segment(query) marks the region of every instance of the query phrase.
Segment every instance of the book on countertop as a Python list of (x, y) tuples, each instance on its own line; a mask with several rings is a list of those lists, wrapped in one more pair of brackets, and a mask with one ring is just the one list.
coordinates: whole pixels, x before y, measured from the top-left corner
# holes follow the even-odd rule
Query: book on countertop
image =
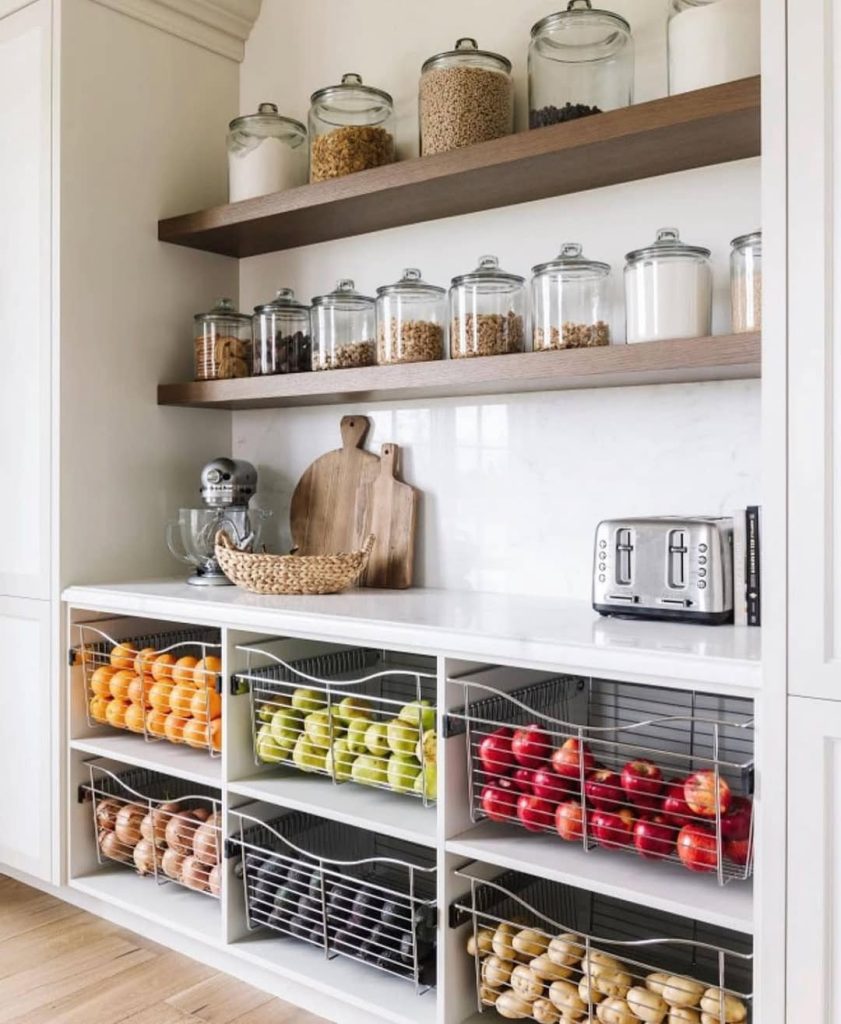
[(761, 522), (759, 506), (749, 506), (746, 510), (746, 570), (747, 622), (748, 626), (761, 626)]
[(746, 575), (747, 560), (746, 543), (746, 513), (744, 508), (733, 512), (733, 590), (734, 624), (738, 626), (747, 626), (747, 598)]

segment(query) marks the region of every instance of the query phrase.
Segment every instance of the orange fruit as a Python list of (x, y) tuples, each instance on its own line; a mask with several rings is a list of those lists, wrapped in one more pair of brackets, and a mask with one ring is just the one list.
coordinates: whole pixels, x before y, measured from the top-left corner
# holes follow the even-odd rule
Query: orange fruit
[(151, 673), (155, 681), (168, 680), (172, 679), (172, 669), (176, 660), (172, 654), (168, 653), (164, 653), (157, 656), (152, 665)]
[(206, 724), (192, 719), (187, 721), (183, 731), (183, 741), (194, 748), (207, 749), (209, 745), (209, 732)]
[(127, 696), (132, 703), (139, 704), (143, 703), (145, 707), (149, 708), (149, 693), (152, 686), (155, 685), (150, 676), (135, 676), (128, 687)]
[(95, 696), (107, 699), (111, 697), (109, 686), (109, 682), (117, 670), (110, 665), (97, 667), (90, 679), (90, 689)]
[(197, 663), (194, 669), (194, 678), (197, 685), (207, 685), (216, 688), (217, 678), (222, 669), (221, 659), (215, 656), (208, 655)]
[(170, 696), (174, 684), (171, 681), (163, 680), (152, 684), (147, 695), (149, 703), (153, 709), (165, 713), (171, 711)]
[(188, 720), (172, 713), (167, 715), (164, 725), (164, 732), (167, 739), (174, 743), (179, 743), (183, 742), (183, 733)]
[(175, 683), (184, 683), (195, 686), (194, 669), (198, 662), (196, 658), (188, 655), (178, 659), (173, 670), (172, 677)]
[(125, 726), (130, 730), (137, 733), (143, 733), (145, 724), (146, 713), (143, 705), (138, 703), (130, 703), (125, 713)]
[(108, 724), (115, 728), (121, 729), (126, 728), (126, 714), (130, 705), (126, 701), (115, 699), (108, 703), (106, 710), (106, 717)]
[(109, 690), (112, 697), (119, 701), (126, 701), (128, 698), (128, 690), (131, 683), (135, 677), (132, 671), (121, 669), (112, 676), (109, 683)]
[(210, 736), (212, 749), (217, 752), (220, 752), (222, 748), (222, 718), (217, 718), (212, 720), (210, 726)]
[(89, 706), (90, 716), (95, 721), (103, 724), (107, 723), (107, 708), (110, 701), (110, 697), (96, 695), (90, 701)]
[(112, 650), (110, 656), (110, 663), (116, 669), (121, 669), (132, 670), (134, 665), (134, 660), (137, 652), (127, 643), (116, 644)]
[(193, 686), (186, 684), (179, 684), (174, 686), (170, 694), (170, 707), (173, 712), (183, 717), (189, 717), (191, 713), (191, 706), (194, 695), (198, 692)]
[(146, 730), (150, 735), (162, 738), (166, 736), (165, 728), (167, 716), (165, 712), (154, 709), (148, 712), (146, 718)]
[(206, 688), (200, 688), (194, 692), (190, 706), (190, 712), (194, 719), (205, 724), (208, 720), (218, 718), (221, 714), (221, 699), (219, 695), (214, 689)]
[(139, 676), (146, 674), (151, 674), (152, 664), (157, 656), (157, 652), (154, 648), (146, 647), (141, 650), (136, 656), (134, 660), (133, 667), (135, 674)]

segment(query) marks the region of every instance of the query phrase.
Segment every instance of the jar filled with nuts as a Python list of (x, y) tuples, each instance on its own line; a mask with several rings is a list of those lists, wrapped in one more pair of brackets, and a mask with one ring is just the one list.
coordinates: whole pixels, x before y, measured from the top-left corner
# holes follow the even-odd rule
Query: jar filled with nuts
[(462, 38), (457, 41), (453, 50), (440, 53), (428, 59), (422, 66), (419, 95), (420, 152), (425, 155), (443, 152), (502, 137), (513, 132), (513, 90), (510, 61), (500, 54), (479, 50), (475, 38)]
[(565, 243), (556, 259), (532, 267), (532, 292), (533, 350), (538, 351), (605, 346), (611, 343), (608, 310), (609, 264), (584, 258), (581, 245), (577, 243)]
[(376, 364), (376, 302), (374, 298), (362, 295), (356, 291), (353, 280), (346, 279), (338, 281), (335, 291), (325, 295), (314, 297), (312, 301), (313, 370), (327, 370), (368, 366)]
[(232, 300), (223, 297), (208, 313), (196, 314), (194, 318), (194, 343), (196, 379), (200, 381), (246, 377), (251, 374), (252, 332), (251, 317), (237, 311)]
[(444, 352), (444, 327), (446, 320), (446, 289), (422, 281), (420, 269), (408, 268), (398, 282), (377, 289), (377, 359), (379, 364), (419, 362), (442, 359)]
[(482, 256), (476, 270), (471, 273), (453, 278), (449, 294), (450, 306), (450, 350), (452, 358), (461, 358), (496, 355), (522, 352), (524, 348), (526, 312), (526, 290), (524, 277), (500, 270), (496, 256)]
[(293, 289), (279, 289), (273, 302), (255, 307), (253, 321), (253, 374), (260, 375), (302, 372), (311, 370), (310, 307), (295, 300)]
[(343, 176), (355, 172), (391, 163), (395, 158), (393, 130), (394, 108), (392, 97), (385, 91), (364, 85), (359, 74), (345, 74), (340, 84), (324, 88), (312, 94), (309, 116), (310, 160), (310, 181), (315, 182)]

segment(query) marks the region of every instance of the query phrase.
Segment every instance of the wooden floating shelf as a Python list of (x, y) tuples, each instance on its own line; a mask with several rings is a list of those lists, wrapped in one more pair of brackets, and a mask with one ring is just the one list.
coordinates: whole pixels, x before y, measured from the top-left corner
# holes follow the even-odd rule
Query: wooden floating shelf
[(760, 77), (756, 77), (645, 103), (554, 126), (528, 131), (447, 153), (408, 160), (335, 179), (159, 221), (158, 238), (164, 241), (234, 257), (250, 256), (415, 223), (542, 199), (759, 155), (761, 150), (760, 115)]
[(218, 381), (163, 384), (158, 387), (158, 404), (229, 409), (308, 406), (414, 399), (560, 391), (564, 390), (756, 378), (760, 376), (760, 334), (740, 334), (562, 351), (530, 353), (284, 375), (265, 376)]

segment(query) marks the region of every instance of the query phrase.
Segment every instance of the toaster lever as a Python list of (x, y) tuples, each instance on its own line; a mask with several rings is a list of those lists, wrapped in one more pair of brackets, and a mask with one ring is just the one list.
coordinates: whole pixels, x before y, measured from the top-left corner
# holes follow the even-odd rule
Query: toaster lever
[(688, 599), (666, 598), (661, 598), (659, 603), (678, 607), (687, 608), (691, 606), (693, 602)]
[(607, 600), (625, 603), (638, 603), (639, 599), (636, 595), (625, 595), (609, 594)]

